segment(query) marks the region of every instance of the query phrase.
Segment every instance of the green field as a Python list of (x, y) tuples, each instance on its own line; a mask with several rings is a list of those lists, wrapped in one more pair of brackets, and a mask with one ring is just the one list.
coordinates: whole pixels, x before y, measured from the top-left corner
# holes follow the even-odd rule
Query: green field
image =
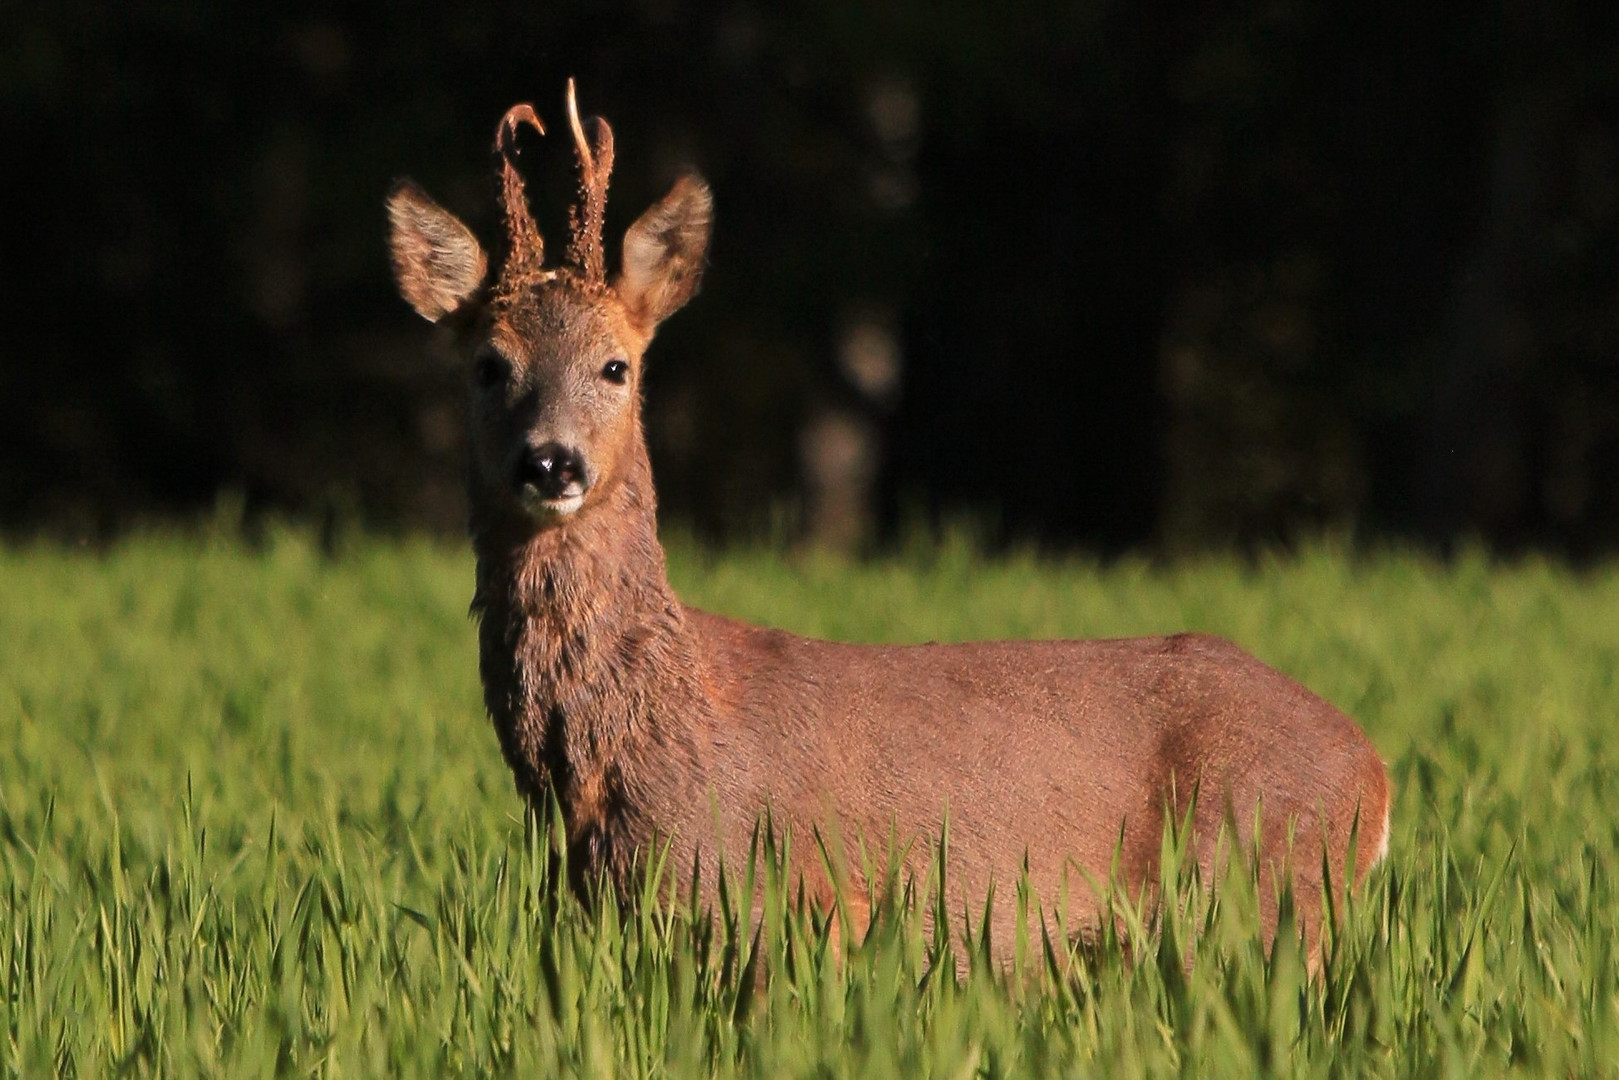
[(1406, 554), (1353, 555), (1326, 547), (1252, 564), (1221, 558), (1170, 565), (981, 558), (953, 542), (870, 563), (672, 545), (671, 574), (688, 602), (808, 633), (862, 641), (1118, 635), (1196, 628), (1229, 636), (1356, 715), (1388, 761), (1397, 791), (1390, 859), (1344, 913), (1322, 977), (1308, 981), (1295, 949), (1262, 950), (1240, 880), (1228, 882), (1211, 907), (1191, 891), (1129, 942), (1074, 959), (1047, 957), (1036, 932), (1017, 971), (928, 963), (943, 948), (902, 911), (835, 957), (818, 927), (771, 910), (756, 964), (735, 920), (696, 923), (650, 903), (630, 912), (586, 911), (548, 886), (544, 834), (527, 829), (477, 693), (466, 551), (423, 541), (353, 540), (329, 557), (304, 533), (275, 530), (257, 547), (220, 538), (135, 537), (102, 554), (39, 546), (0, 548), (0, 1056), (6, 1076), (896, 1076), (1619, 1076), (1619, 878), (1619, 767), (1607, 740), (1619, 710), (1619, 572), (1464, 556), (1448, 566)]

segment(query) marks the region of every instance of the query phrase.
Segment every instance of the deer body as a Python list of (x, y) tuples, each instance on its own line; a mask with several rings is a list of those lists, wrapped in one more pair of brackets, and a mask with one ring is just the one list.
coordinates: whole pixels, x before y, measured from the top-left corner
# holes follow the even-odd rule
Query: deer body
[[(764, 812), (796, 837), (792, 868), (822, 902), (832, 899), (812, 834), (845, 838), (844, 863), (858, 872), (857, 843), (878, 856), (891, 837), (922, 854), (949, 817), (951, 910), (976, 909), (992, 884), (1008, 892), (1025, 866), (1038, 896), (1049, 905), (1066, 889), (1080, 925), (1099, 914), (1085, 875), (1105, 881), (1114, 862), (1131, 888), (1153, 884), (1166, 813), (1183, 814), (1195, 789), (1194, 841), (1200, 862), (1210, 867), (1220, 823), (1235, 824), (1240, 844), (1256, 843), (1267, 875), (1291, 873), (1311, 944), (1319, 931), (1322, 858), (1341, 869), (1359, 828), (1354, 864), (1363, 873), (1385, 850), (1389, 794), (1382, 762), (1354, 723), (1326, 702), (1227, 642), (1199, 635), (1123, 640), (869, 646), (829, 643), (740, 623), (683, 606), (668, 585), (639, 410), (640, 361), (654, 329), (694, 292), (708, 235), (709, 195), (699, 180), (685, 179), (628, 230), (621, 271), (608, 283), (599, 234), (613, 140), (599, 119), (589, 140), (574, 109), (568, 99), (584, 192), (565, 266), (548, 271), (514, 163), (516, 128), (539, 121), (525, 105), (511, 111), (498, 134), (509, 248), (494, 290), (484, 288), (484, 253), (464, 226), (408, 184), (390, 198), (395, 268), (402, 292), (424, 317), (451, 322), (474, 353), (469, 486), (484, 699), (521, 793), (535, 804), (553, 789), (563, 813), (576, 888), (602, 876), (625, 897), (655, 844), (670, 843), (675, 868), (693, 868), (712, 886), (722, 852), (736, 866)], [(991, 939), (1008, 944), (1016, 912), (998, 903)], [(1265, 827), (1251, 836), (1257, 808)]]

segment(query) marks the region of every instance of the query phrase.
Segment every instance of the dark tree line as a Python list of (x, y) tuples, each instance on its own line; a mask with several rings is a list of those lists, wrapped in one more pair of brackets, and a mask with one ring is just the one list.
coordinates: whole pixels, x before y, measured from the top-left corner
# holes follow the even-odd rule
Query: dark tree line
[[(393, 177), (409, 172), (489, 238), (494, 226), (489, 150), (495, 118), (520, 98), (557, 120), (566, 75), (619, 134), (608, 230), (621, 229), (683, 169), (699, 168), (715, 186), (719, 218), (705, 292), (655, 347), (648, 417), (664, 506), (708, 531), (735, 533), (774, 520), (841, 544), (930, 517), (987, 515), (1005, 535), (1104, 548), (1276, 542), (1323, 528), (1597, 554), (1619, 538), (1619, 23), (1605, 4), (1441, 1), (1406, 9), (1297, 0), (1218, 8), (1124, 3), (716, 5), (657, 0), (595, 6), (347, 5), (317, 12), (259, 1), (11, 7), (0, 17), (0, 109), (10, 210), (0, 228), (5, 336), (0, 366), (0, 525), (99, 535), (154, 516), (203, 512), (228, 491), (250, 509), (401, 527), (459, 526), (460, 374), (390, 289), (380, 201)], [(531, 164), (542, 225), (558, 236), (572, 179), (563, 139)]]

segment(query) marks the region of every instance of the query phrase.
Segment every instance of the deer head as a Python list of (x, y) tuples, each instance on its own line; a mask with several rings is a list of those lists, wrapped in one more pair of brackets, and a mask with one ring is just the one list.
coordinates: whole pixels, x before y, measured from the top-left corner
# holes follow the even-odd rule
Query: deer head
[(607, 188), (613, 161), (612, 129), (599, 117), (580, 122), (571, 78), (565, 99), (580, 172), (579, 202), (570, 210), (571, 239), (561, 263), (550, 268), (516, 163), (518, 130), (525, 125), (544, 135), (544, 128), (531, 105), (516, 105), (501, 119), (495, 142), (505, 234), (501, 267), (492, 284), (486, 285), (488, 259), (468, 227), (406, 179), (388, 198), (392, 263), (400, 293), (425, 319), (452, 327), (470, 368), (470, 494), (475, 516), (541, 529), (557, 526), (601, 501), (645, 453), (638, 408), (643, 356), (658, 324), (685, 304), (698, 287), (710, 228), (712, 197), (700, 177), (686, 176), (630, 227), (624, 239), (619, 270), (608, 278), (602, 235)]

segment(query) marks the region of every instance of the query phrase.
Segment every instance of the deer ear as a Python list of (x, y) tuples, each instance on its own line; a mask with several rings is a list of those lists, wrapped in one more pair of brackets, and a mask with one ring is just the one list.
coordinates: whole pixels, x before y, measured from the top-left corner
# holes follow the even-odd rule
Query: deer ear
[(434, 323), (461, 307), (481, 287), (488, 264), (480, 244), (464, 223), (436, 203), (412, 181), (404, 180), (397, 183), (387, 199), (390, 232), (389, 242), (394, 276), (402, 296), (423, 317)]
[(680, 178), (667, 195), (640, 217), (629, 229), (624, 237), (622, 265), (614, 287), (634, 319), (648, 332), (687, 302), (697, 290), (702, 272), (712, 216), (712, 197), (705, 182), (693, 174)]

